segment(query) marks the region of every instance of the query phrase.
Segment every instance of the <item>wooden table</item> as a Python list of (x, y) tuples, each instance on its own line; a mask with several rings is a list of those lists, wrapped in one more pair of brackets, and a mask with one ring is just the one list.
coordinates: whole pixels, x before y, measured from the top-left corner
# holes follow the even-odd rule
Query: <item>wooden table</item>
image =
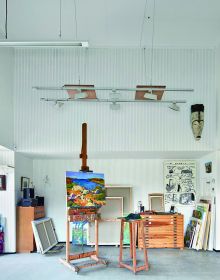
[[(136, 253), (137, 233), (138, 226), (142, 235), (143, 240), (145, 240), (144, 231), (144, 221), (142, 220), (128, 220), (128, 221), (122, 218), (121, 221), (121, 225), (120, 244), (119, 265), (119, 267), (123, 268), (127, 268), (135, 273), (139, 271), (145, 270), (148, 271), (149, 267), (147, 251), (145, 243), (143, 243), (143, 250), (142, 250), (144, 257), (144, 265), (138, 267), (137, 264)], [(124, 229), (124, 225), (125, 221), (129, 223), (130, 241), (130, 256), (133, 261), (133, 266), (127, 264), (123, 262), (123, 249)]]

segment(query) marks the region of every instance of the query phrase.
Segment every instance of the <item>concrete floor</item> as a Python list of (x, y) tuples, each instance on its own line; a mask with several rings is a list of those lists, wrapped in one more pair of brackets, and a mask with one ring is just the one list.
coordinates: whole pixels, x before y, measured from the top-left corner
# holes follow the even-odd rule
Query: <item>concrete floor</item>
[[(135, 275), (126, 269), (122, 268), (118, 268), (118, 260), (119, 248), (114, 247), (100, 246), (100, 256), (107, 258), (110, 262), (108, 267), (98, 266), (83, 269), (77, 274), (76, 274), (61, 264), (59, 262), (59, 258), (64, 256), (64, 250), (58, 254), (42, 255), (36, 253), (28, 254), (20, 254), (0, 255), (0, 280), (22, 280), (26, 279), (31, 280), (45, 280), (51, 279), (68, 280), (73, 278), (76, 279), (90, 279), (99, 280), (111, 279), (115, 280), (120, 279), (124, 279), (128, 280), (136, 277), (141, 278), (158, 280), (171, 279), (185, 279), (189, 280), (198, 279), (207, 279), (212, 280), (219, 279), (220, 271), (220, 253), (189, 250), (186, 249), (182, 251), (175, 249), (152, 249), (148, 250), (150, 269), (148, 272), (143, 271), (139, 272)], [(125, 248), (125, 259), (128, 259), (129, 255), (129, 249)], [(138, 259), (141, 259), (142, 252), (138, 250)]]

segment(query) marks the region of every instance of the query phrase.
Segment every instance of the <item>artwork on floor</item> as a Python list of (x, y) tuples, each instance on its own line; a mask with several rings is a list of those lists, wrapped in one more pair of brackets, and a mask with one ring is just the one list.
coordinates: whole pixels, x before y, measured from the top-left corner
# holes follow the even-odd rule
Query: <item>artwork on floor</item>
[(212, 173), (212, 162), (209, 162), (205, 163), (205, 169), (206, 173)]
[(51, 218), (44, 218), (36, 220), (35, 220), (31, 222), (37, 249), (37, 252), (43, 254), (44, 254), (47, 252), (56, 245), (58, 244), (58, 241), (55, 230), (54, 225)]
[(196, 181), (196, 162), (192, 160), (176, 160), (172, 161), (164, 161), (164, 173), (165, 195), (165, 204), (172, 205), (195, 205)]
[(106, 194), (104, 178), (104, 174), (100, 173), (84, 172), (80, 172), (66, 171), (66, 179), (67, 201), (67, 207), (72, 208), (99, 208), (105, 204), (105, 198)]

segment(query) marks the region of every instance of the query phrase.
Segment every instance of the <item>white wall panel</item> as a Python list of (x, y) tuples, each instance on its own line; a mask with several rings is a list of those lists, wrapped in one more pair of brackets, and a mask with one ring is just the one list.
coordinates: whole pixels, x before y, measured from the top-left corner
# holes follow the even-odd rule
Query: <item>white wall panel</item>
[[(147, 151), (175, 151), (180, 150), (197, 151), (212, 150), (214, 146), (214, 139), (216, 122), (215, 117), (215, 78), (214, 49), (156, 49), (154, 58), (153, 84), (162, 84), (174, 88), (194, 88), (195, 93), (165, 93), (165, 99), (187, 99), (188, 103), (181, 105), (181, 112), (175, 112), (169, 109), (163, 104), (122, 104), (119, 111), (111, 111), (108, 104), (86, 104), (70, 102), (58, 110), (52, 104), (41, 102), (39, 97), (66, 97), (66, 92), (36, 91), (32, 90), (32, 86), (61, 86), (65, 84), (78, 83), (79, 76), (82, 84), (94, 84), (98, 86), (134, 86), (141, 84), (150, 83), (150, 52), (146, 50), (146, 59), (147, 67), (145, 76), (144, 65), (144, 51), (139, 49), (90, 49), (86, 50), (72, 49), (17, 49), (15, 61), (15, 141), (18, 151), (45, 154), (59, 154), (79, 151), (81, 144), (81, 122), (88, 122), (89, 134), (88, 144), (90, 152)], [(196, 103), (203, 103), (205, 107), (205, 125), (201, 141), (197, 142), (193, 139), (190, 124), (190, 105)], [(97, 92), (98, 97), (107, 94), (103, 92)], [(128, 97), (134, 93), (127, 93)]]
[(33, 182), (33, 159), (29, 158), (28, 158), (17, 152), (15, 154), (15, 187), (15, 200), (17, 204), (23, 196), (23, 194), (21, 191), (21, 177), (25, 177), (30, 178), (30, 182)]
[[(10, 253), (15, 252), (16, 250), (16, 223), (15, 200), (15, 193), (14, 172), (14, 168), (11, 168), (14, 166), (14, 152), (9, 150), (4, 149), (4, 151), (1, 146), (0, 149), (0, 174), (2, 175), (6, 175), (6, 190), (4, 191), (0, 191), (0, 214), (4, 217), (6, 218), (5, 235), (5, 252)], [(12, 167), (8, 167), (8, 166), (12, 166)]]
[(0, 145), (2, 145), (9, 148), (13, 148), (13, 136), (14, 129), (13, 124), (13, 74), (14, 66), (13, 62), (14, 56), (13, 50), (4, 48), (0, 50)]

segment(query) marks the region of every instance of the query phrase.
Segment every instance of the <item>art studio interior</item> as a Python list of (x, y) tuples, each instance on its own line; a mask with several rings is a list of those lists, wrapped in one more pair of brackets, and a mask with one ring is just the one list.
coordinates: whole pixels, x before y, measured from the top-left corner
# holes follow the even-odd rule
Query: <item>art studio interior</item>
[(116, 279), (145, 277), (149, 279), (218, 279), (220, 260), (220, 125), (220, 31), (220, 1), (194, 0), (37, 0), (0, 0), (0, 280), (23, 279), (27, 276), (30, 280), (45, 279)]

